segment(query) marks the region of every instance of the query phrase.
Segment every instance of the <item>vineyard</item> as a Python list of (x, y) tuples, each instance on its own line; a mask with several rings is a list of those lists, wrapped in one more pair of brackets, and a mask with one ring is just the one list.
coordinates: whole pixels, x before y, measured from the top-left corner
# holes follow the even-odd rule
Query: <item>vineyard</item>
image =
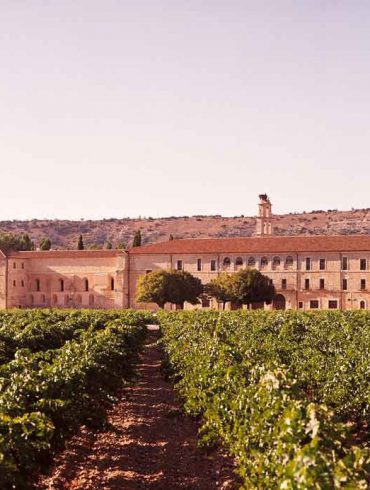
[(187, 413), (202, 418), (201, 443), (207, 446), (221, 442), (236, 459), (245, 489), (331, 489), (336, 488), (365, 489), (370, 487), (370, 452), (369, 448), (370, 400), (370, 314), (365, 312), (260, 312), (191, 312), (161, 313), (162, 340), (166, 355), (167, 368), (174, 379)]
[(64, 445), (64, 441), (83, 423), (92, 427), (99, 427), (104, 420), (105, 407), (108, 401), (114, 400), (114, 394), (124, 379), (128, 379), (132, 373), (132, 367), (145, 336), (145, 325), (149, 318), (147, 314), (129, 311), (119, 312), (84, 311), (21, 310), (13, 312), (0, 312), (0, 488), (22, 488), (28, 485), (30, 475), (42, 465), (49, 462), (53, 453)]

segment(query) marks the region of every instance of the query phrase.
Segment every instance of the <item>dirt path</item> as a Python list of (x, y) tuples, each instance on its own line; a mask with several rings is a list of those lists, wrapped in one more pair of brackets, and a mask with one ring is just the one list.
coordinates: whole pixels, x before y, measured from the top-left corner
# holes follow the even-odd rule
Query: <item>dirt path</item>
[(148, 338), (138, 366), (139, 379), (136, 384), (122, 390), (122, 396), (109, 413), (109, 430), (95, 434), (85, 428), (71, 440), (65, 451), (58, 456), (50, 477), (45, 478), (38, 484), (37, 489), (99, 490), (122, 489), (201, 489), (208, 490), (237, 488), (230, 459), (218, 451), (209, 454), (197, 447), (197, 427), (195, 421), (181, 414), (170, 384), (164, 380), (160, 369), (161, 361), (161, 352), (156, 343), (158, 331), (149, 331)]

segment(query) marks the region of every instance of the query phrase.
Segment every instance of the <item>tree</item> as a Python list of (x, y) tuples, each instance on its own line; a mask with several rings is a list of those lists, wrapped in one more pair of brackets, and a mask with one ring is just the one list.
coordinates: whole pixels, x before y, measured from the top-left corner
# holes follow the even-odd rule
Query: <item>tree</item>
[(246, 269), (238, 271), (234, 276), (233, 281), (233, 293), (237, 303), (241, 305), (245, 304), (249, 306), (252, 303), (264, 302), (270, 305), (276, 293), (275, 289), (270, 278), (255, 269)]
[(83, 239), (82, 235), (80, 235), (78, 241), (77, 249), (80, 250), (84, 250), (84, 246)]
[(28, 234), (22, 234), (18, 235), (11, 233), (0, 233), (0, 249), (5, 252), (12, 251), (25, 251), (34, 250), (34, 244), (30, 238)]
[(111, 242), (109, 241), (107, 241), (105, 245), (105, 248), (109, 250), (113, 248), (113, 246)]
[(138, 284), (137, 297), (137, 302), (155, 302), (160, 308), (164, 307), (165, 303), (172, 303), (178, 305), (183, 309), (185, 301), (194, 304), (198, 303), (198, 297), (203, 293), (203, 288), (200, 280), (189, 273), (184, 271), (175, 271), (158, 270), (149, 273), (140, 277)]
[(119, 242), (116, 248), (117, 249), (121, 250), (125, 250), (126, 248), (126, 244), (123, 242)]
[(135, 233), (133, 241), (133, 247), (137, 247), (141, 246), (142, 240), (141, 231), (139, 230), (138, 229)]
[(275, 294), (275, 289), (270, 279), (255, 269), (241, 270), (232, 275), (226, 273), (222, 273), (215, 279), (205, 286), (205, 290), (210, 296), (214, 297), (222, 303), (224, 310), (226, 302), (233, 302), (240, 306), (244, 304), (249, 306), (251, 303), (264, 302), (270, 304)]
[(51, 249), (51, 242), (50, 238), (46, 237), (40, 241), (39, 246), (40, 250), (42, 250), (46, 251)]
[(167, 271), (163, 270), (157, 270), (159, 271), (154, 271), (141, 276), (139, 279), (137, 289), (137, 302), (152, 302), (157, 304), (160, 308), (164, 308), (165, 303), (168, 301), (168, 275)]
[(218, 275), (218, 277), (214, 279), (209, 283), (205, 286), (205, 291), (209, 296), (214, 297), (217, 301), (222, 303), (222, 308), (224, 311), (226, 302), (232, 302), (237, 300), (234, 294), (233, 283), (234, 277), (225, 272)]

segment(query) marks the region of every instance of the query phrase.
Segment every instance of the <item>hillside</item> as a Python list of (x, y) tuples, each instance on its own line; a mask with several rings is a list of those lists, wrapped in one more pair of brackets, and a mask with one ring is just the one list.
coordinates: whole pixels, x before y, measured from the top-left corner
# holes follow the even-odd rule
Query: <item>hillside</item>
[[(167, 240), (171, 234), (176, 238), (234, 237), (251, 236), (255, 230), (256, 218), (243, 216), (233, 217), (217, 216), (202, 216), (130, 219), (131, 218), (94, 220), (82, 220), (78, 221), (60, 220), (0, 221), (0, 232), (23, 233), (29, 234), (37, 246), (41, 238), (48, 236), (52, 240), (52, 248), (76, 248), (78, 236), (82, 234), (86, 248), (92, 245), (103, 246), (107, 241), (111, 241), (114, 247), (123, 242), (127, 246), (131, 246), (135, 231), (141, 230), (144, 244)], [(279, 235), (348, 234), (370, 234), (370, 208), (347, 211), (330, 210), (326, 211), (315, 211), (303, 213), (293, 213), (274, 216), (274, 234)]]

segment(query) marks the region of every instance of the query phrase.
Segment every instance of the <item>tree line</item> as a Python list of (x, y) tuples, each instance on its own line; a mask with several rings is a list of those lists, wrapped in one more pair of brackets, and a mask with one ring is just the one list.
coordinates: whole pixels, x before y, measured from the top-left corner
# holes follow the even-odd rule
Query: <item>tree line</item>
[(166, 303), (176, 304), (183, 309), (185, 302), (195, 305), (203, 299), (215, 298), (220, 303), (224, 309), (227, 302), (232, 303), (236, 308), (240, 308), (244, 305), (250, 306), (254, 303), (271, 303), (276, 293), (273, 283), (269, 278), (255, 269), (245, 269), (233, 274), (221, 273), (207, 284), (203, 285), (200, 279), (185, 271), (159, 269), (161, 270), (152, 271), (139, 278), (137, 290), (137, 301), (146, 303), (150, 302), (155, 303), (162, 309)]

